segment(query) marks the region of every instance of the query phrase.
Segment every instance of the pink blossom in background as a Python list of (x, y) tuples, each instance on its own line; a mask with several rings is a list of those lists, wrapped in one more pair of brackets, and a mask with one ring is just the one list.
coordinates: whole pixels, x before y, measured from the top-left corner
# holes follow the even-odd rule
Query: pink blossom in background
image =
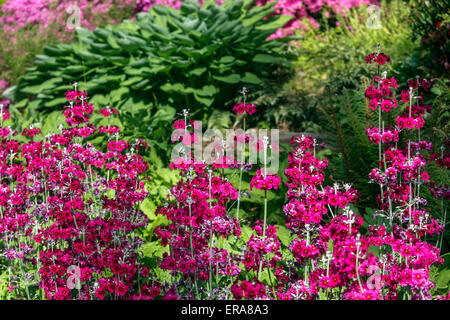
[(0, 79), (0, 104), (3, 104), (4, 106), (8, 106), (10, 102), (10, 100), (6, 99), (2, 99), (2, 93), (9, 87), (9, 83), (4, 79)]
[[(362, 5), (378, 4), (378, 0), (304, 0), (300, 1), (290, 0), (277, 0), (275, 6), (277, 14), (281, 14), (294, 17), (282, 29), (276, 30), (278, 31), (269, 38), (278, 38), (293, 34), (297, 30), (301, 29), (303, 26), (301, 20), (305, 18), (311, 23), (314, 28), (318, 28), (319, 26), (318, 22), (312, 17), (309, 15), (324, 9), (330, 8), (336, 15), (345, 15), (345, 12), (353, 7), (358, 7)], [(257, 0), (256, 5), (264, 5), (275, 0)], [(325, 15), (330, 18), (330, 12), (326, 10)]]
[(6, 107), (10, 104), (10, 100), (6, 99), (0, 99), (0, 106), (2, 103), (4, 107)]
[(152, 6), (157, 5), (169, 6), (174, 8), (178, 10), (181, 5), (182, 1), (172, 0), (137, 0), (136, 5), (136, 12), (140, 12), (144, 11), (145, 12), (149, 10)]
[[(129, 9), (135, 7), (135, 0), (108, 0), (104, 1), (96, 0), (92, 1), (84, 0), (73, 1), (67, 0), (60, 1), (50, 0), (8, 0), (1, 7), (3, 14), (0, 18), (0, 25), (3, 29), (5, 35), (9, 35), (9, 38), (14, 39), (16, 32), (25, 27), (38, 26), (37, 34), (40, 34), (50, 26), (54, 25), (57, 26), (57, 32), (61, 39), (67, 36), (63, 33), (73, 31), (67, 27), (67, 22), (69, 18), (74, 12), (68, 13), (68, 9), (73, 5), (77, 5), (80, 9), (80, 25), (91, 30), (95, 28), (94, 19), (98, 16), (102, 16), (109, 11), (112, 6), (115, 6), (117, 10)], [(112, 23), (118, 23), (121, 21), (106, 21)]]
[(0, 79), (0, 92), (4, 90), (2, 89), (6, 89), (8, 86), (9, 85), (7, 81), (3, 79)]

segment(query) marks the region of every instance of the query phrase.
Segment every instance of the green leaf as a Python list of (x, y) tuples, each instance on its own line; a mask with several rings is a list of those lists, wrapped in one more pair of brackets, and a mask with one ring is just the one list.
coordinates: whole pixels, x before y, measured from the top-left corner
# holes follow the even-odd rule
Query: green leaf
[(248, 14), (247, 13), (247, 18), (245, 18), (242, 22), (243, 26), (245, 27), (249, 27), (254, 24), (261, 21), (271, 13), (275, 11), (276, 10), (269, 8), (274, 5), (272, 4), (266, 4), (265, 6), (257, 7), (252, 8)]
[(261, 82), (261, 81), (255, 74), (248, 72), (246, 72), (244, 76), (241, 80), (243, 82), (253, 84), (260, 84)]
[(267, 63), (271, 64), (276, 63), (279, 61), (279, 58), (276, 57), (271, 55), (263, 54), (258, 54), (253, 58), (253, 62), (262, 63)]
[(203, 67), (204, 68), (196, 68), (190, 71), (189, 74), (199, 76), (203, 74), (207, 69)]
[(334, 247), (333, 240), (330, 238), (328, 242), (327, 249), (329, 251), (332, 253), (334, 252)]
[(442, 94), (442, 90), (438, 87), (432, 87), (431, 90), (434, 94), (440, 96)]
[(231, 63), (235, 61), (235, 58), (231, 56), (226, 56), (222, 57), (219, 61), (219, 63), (226, 64), (227, 64)]
[(208, 107), (212, 105), (214, 101), (214, 98), (209, 98), (202, 96), (197, 95), (199, 94), (194, 93), (194, 96), (196, 100), (202, 104), (207, 106)]
[(116, 195), (115, 190), (113, 189), (108, 189), (106, 193), (107, 198), (110, 199), (115, 199)]
[(222, 82), (233, 84), (234, 84), (238, 83), (240, 79), (240, 75), (238, 74), (231, 74), (227, 76), (213, 76), (213, 78)]
[(137, 83), (143, 80), (143, 78), (141, 77), (135, 76), (137, 77), (132, 77), (128, 79), (121, 84), (124, 86), (129, 86), (135, 83)]
[(257, 30), (275, 30), (282, 27), (288, 22), (294, 18), (292, 16), (282, 15), (272, 22), (267, 24), (263, 24), (256, 27)]
[(154, 220), (156, 218), (155, 213), (156, 209), (156, 205), (151, 201), (147, 198), (140, 204), (140, 209), (145, 213), (150, 220)]
[(40, 93), (47, 89), (51, 89), (54, 85), (61, 82), (62, 80), (62, 78), (52, 78), (38, 85), (33, 86), (29, 86), (22, 89), (22, 91), (27, 93), (36, 94)]
[(65, 118), (63, 114), (58, 111), (56, 111), (51, 113), (47, 116), (45, 116), (45, 119), (41, 129), (44, 135), (48, 134), (49, 133), (53, 133), (57, 132), (57, 129), (60, 124), (64, 123)]
[(291, 232), (289, 229), (284, 226), (280, 225), (276, 225), (277, 231), (277, 235), (280, 241), (284, 246), (288, 247), (291, 242), (292, 239)]
[(211, 85), (207, 85), (202, 88), (203, 89), (197, 90), (196, 89), (195, 94), (202, 96), (207, 96), (209, 97), (214, 95), (218, 93), (218, 89), (215, 86)]
[(168, 106), (161, 106), (157, 111), (152, 117), (152, 120), (155, 121), (161, 121), (165, 122), (172, 121), (175, 117), (176, 113), (176, 109), (172, 107)]
[(445, 270), (440, 271), (438, 275), (437, 276), (436, 284), (436, 288), (440, 289), (444, 289), (449, 287), (450, 283), (450, 271), (449, 269), (445, 269)]
[(45, 105), (46, 107), (51, 108), (57, 107), (62, 108), (62, 106), (64, 106), (66, 102), (67, 101), (65, 97), (59, 97), (54, 99), (49, 102), (46, 102)]

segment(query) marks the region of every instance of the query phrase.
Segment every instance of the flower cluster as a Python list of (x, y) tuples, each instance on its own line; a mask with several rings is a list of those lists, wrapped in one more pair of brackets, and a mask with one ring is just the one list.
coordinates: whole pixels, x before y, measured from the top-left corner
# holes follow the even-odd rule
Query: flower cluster
[[(344, 16), (347, 10), (364, 5), (368, 5), (372, 3), (378, 3), (378, 1), (364, 0), (325, 0), (321, 1), (309, 0), (278, 0), (275, 5), (276, 13), (282, 15), (291, 16), (292, 18), (286, 25), (279, 29), (275, 34), (271, 36), (273, 38), (278, 37), (282, 37), (293, 34), (296, 31), (305, 27), (304, 20), (308, 20), (312, 25), (313, 27), (318, 28), (319, 24), (313, 16), (317, 13), (321, 11), (329, 18), (332, 14)], [(257, 0), (255, 5), (264, 5), (274, 0)]]
[(393, 128), (384, 128), (383, 132), (380, 135), (380, 129), (377, 127), (372, 128), (368, 127), (366, 129), (366, 133), (369, 138), (370, 142), (377, 144), (381, 143), (380, 142), (380, 141), (384, 143), (397, 142), (399, 141), (399, 132), (397, 129)]
[(367, 64), (376, 63), (382, 66), (383, 65), (384, 65), (391, 62), (391, 57), (381, 52), (372, 52), (374, 53), (370, 53), (367, 57), (366, 55), (365, 60)]
[(260, 169), (258, 170), (257, 170), (255, 175), (252, 179), (250, 183), (250, 191), (254, 188), (262, 190), (265, 190), (278, 189), (281, 184), (281, 179), (276, 175), (270, 172), (268, 172), (264, 174), (264, 169)]
[(365, 96), (369, 103), (369, 108), (375, 111), (379, 107), (382, 111), (387, 112), (391, 111), (392, 108), (397, 108), (397, 100), (393, 96), (394, 94), (393, 89), (397, 89), (398, 85), (394, 77), (388, 79), (384, 77), (382, 78), (375, 76), (372, 81), (372, 84), (367, 88), (365, 92)]
[(237, 104), (233, 107), (233, 111), (238, 114), (242, 114), (246, 112), (249, 114), (247, 115), (251, 115), (255, 113), (256, 113), (256, 106), (251, 104), (245, 104), (242, 102), (238, 104)]
[[(237, 240), (241, 233), (238, 220), (227, 215), (226, 211), (227, 203), (231, 200), (237, 200), (238, 192), (230, 182), (220, 174), (214, 171), (218, 167), (213, 165), (211, 169), (203, 164), (194, 163), (191, 158), (187, 158), (182, 161), (173, 161), (171, 165), (172, 169), (180, 169), (181, 180), (170, 189), (167, 203), (163, 206), (158, 207), (156, 214), (165, 217), (170, 223), (165, 226), (158, 226), (155, 231), (156, 236), (161, 240), (161, 244), (170, 248), (169, 253), (165, 253), (161, 260), (159, 265), (161, 269), (169, 271), (175, 276), (181, 275), (183, 280), (192, 284), (198, 281), (209, 283), (210, 289), (208, 294), (212, 294), (212, 286), (213, 276), (224, 275), (232, 276), (240, 273), (239, 263), (241, 257), (217, 245), (219, 241), (233, 235)], [(168, 290), (165, 294), (177, 298), (190, 297), (191, 292), (183, 288), (176, 288), (174, 293)], [(174, 124), (174, 128), (184, 129), (186, 120), (177, 120)], [(205, 293), (197, 289), (195, 293), (195, 298), (200, 299)]]
[[(371, 181), (380, 186), (380, 194), (377, 199), (381, 209), (376, 214), (386, 220), (384, 226), (370, 226), (370, 238), (371, 244), (382, 248), (391, 248), (392, 253), (388, 249), (383, 250), (382, 281), (387, 291), (379, 291), (385, 299), (398, 299), (401, 287), (404, 296), (415, 299), (430, 299), (430, 291), (434, 286), (429, 277), (429, 271), (432, 264), (443, 260), (439, 257), (439, 249), (420, 238), (427, 236), (430, 237), (438, 235), (443, 231), (443, 227), (424, 207), (427, 202), (420, 194), (420, 186), (431, 179), (425, 169), (427, 157), (424, 151), (431, 150), (432, 144), (424, 140), (410, 141), (413, 133), (409, 134), (410, 138), (404, 148), (398, 147), (399, 135), (400, 130), (420, 130), (424, 125), (424, 115), (426, 111), (430, 112), (430, 106), (423, 105), (423, 93), (430, 88), (431, 82), (418, 78), (408, 81), (409, 90), (401, 91), (399, 100), (405, 103), (404, 112), (396, 117), (396, 129), (384, 127), (385, 119), (383, 113), (378, 113), (380, 126), (373, 129), (367, 128), (367, 134), (371, 142), (379, 144), (379, 168), (374, 168), (369, 175)], [(383, 139), (387, 134), (389, 138)], [(371, 97), (366, 94), (367, 99)], [(382, 147), (383, 142), (386, 146)]]
[[(2, 179), (0, 202), (0, 235), (5, 244), (5, 250), (10, 270), (9, 287), (12, 294), (30, 299), (37, 295), (50, 299), (126, 299), (151, 297), (155, 295), (156, 285), (148, 286), (149, 272), (138, 259), (138, 250), (143, 241), (136, 234), (137, 228), (147, 225), (147, 218), (136, 206), (148, 195), (139, 177), (148, 170), (148, 165), (137, 152), (146, 144), (139, 140), (131, 143), (118, 140), (118, 136), (108, 142), (123, 143), (124, 148), (113, 148), (103, 151), (85, 140), (96, 133), (96, 128), (88, 122), (93, 109), (85, 92), (70, 90), (66, 94), (68, 104), (63, 111), (69, 128), (61, 126), (59, 133), (46, 135), (43, 139), (21, 143), (15, 140), (11, 132), (4, 134), (0, 144), (1, 173)], [(23, 135), (33, 139), (41, 136), (41, 129), (33, 128), (23, 130)]]

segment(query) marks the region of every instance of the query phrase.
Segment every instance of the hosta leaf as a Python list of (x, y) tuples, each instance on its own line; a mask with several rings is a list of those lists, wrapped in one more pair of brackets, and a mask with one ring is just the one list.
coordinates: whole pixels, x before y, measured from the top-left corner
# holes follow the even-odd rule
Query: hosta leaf
[(440, 271), (438, 275), (437, 276), (436, 283), (436, 287), (441, 289), (449, 287), (450, 283), (450, 269), (445, 269), (441, 271)]
[(150, 27), (152, 28), (157, 32), (162, 35), (167, 36), (169, 35), (169, 31), (164, 27), (155, 23), (152, 23), (148, 25), (152, 26)]
[(45, 46), (43, 49), (44, 53), (49, 56), (61, 56), (65, 54), (65, 52), (59, 48), (55, 46)]
[(181, 4), (180, 9), (182, 12), (190, 14), (198, 11), (200, 8), (197, 3), (188, 1), (185, 1)]
[(163, 108), (158, 109), (156, 113), (153, 115), (152, 116), (152, 121), (169, 121), (173, 120), (176, 114), (176, 109), (172, 107), (168, 106), (164, 106)]
[(248, 27), (255, 24), (256, 23), (263, 20), (263, 18), (267, 17), (268, 15), (274, 11), (274, 9), (269, 8), (274, 5), (269, 3), (269, 4), (259, 7), (254, 7), (247, 16), (242, 22), (242, 23), (244, 27)]
[(47, 89), (51, 89), (56, 84), (62, 81), (62, 78), (55, 78), (48, 80), (38, 85), (33, 86), (29, 86), (21, 90), (24, 92), (33, 94), (37, 94)]
[(129, 75), (134, 76), (140, 75), (144, 73), (151, 73), (152, 71), (153, 70), (147, 67), (143, 67), (145, 68), (134, 69), (130, 69), (125, 71), (125, 74)]
[(106, 40), (107, 40), (107, 42), (112, 48), (117, 49), (121, 48), (119, 44), (117, 43), (116, 38), (112, 36), (108, 36)]
[(196, 68), (192, 70), (189, 73), (189, 74), (199, 76), (203, 74), (207, 69), (205, 68)]
[(67, 101), (65, 97), (60, 97), (53, 99), (50, 101), (45, 103), (45, 107), (49, 108), (53, 108), (56, 107), (61, 108), (65, 105)]
[(201, 89), (195, 91), (196, 94), (203, 96), (214, 96), (218, 91), (218, 90), (215, 86), (211, 85), (206, 85), (208, 86), (205, 86)]
[(210, 106), (211, 106), (214, 101), (214, 98), (209, 98), (202, 96), (197, 95), (199, 94), (194, 94), (195, 99), (202, 104), (203, 104), (209, 107)]
[(87, 68), (81, 65), (71, 65), (73, 66), (69, 66), (63, 70), (67, 73), (72, 74), (84, 72), (86, 69)]
[(145, 79), (131, 86), (132, 89), (137, 90), (141, 89), (145, 86), (150, 83), (150, 80), (149, 79)]
[(93, 32), (93, 33), (101, 38), (106, 40), (106, 39), (112, 35), (112, 32), (113, 31), (102, 28), (96, 28)]
[(235, 61), (235, 58), (231, 56), (226, 56), (222, 57), (219, 61), (219, 63), (227, 64), (231, 63)]
[(263, 54), (257, 54), (253, 59), (254, 62), (263, 63), (275, 63), (280, 59), (276, 57), (271, 55)]
[(109, 95), (110, 95), (112, 101), (120, 101), (124, 95), (130, 92), (129, 88), (124, 86), (121, 86), (121, 87), (115, 90), (112, 90)]
[(127, 86), (131, 85), (138, 82), (142, 81), (143, 79), (142, 77), (136, 76), (137, 77), (132, 77), (123, 82), (122, 85)]

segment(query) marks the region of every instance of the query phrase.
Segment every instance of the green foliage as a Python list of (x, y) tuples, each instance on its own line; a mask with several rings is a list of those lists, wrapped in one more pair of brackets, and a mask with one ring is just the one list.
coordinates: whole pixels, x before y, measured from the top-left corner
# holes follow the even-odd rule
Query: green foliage
[(430, 270), (430, 280), (437, 284), (433, 290), (433, 297), (439, 295), (444, 296), (450, 292), (450, 253), (447, 253), (440, 257), (445, 260), (443, 264), (433, 265)]
[(17, 84), (19, 77), (26, 73), (26, 68), (31, 67), (32, 66), (35, 55), (41, 53), (43, 49), (46, 45), (57, 43), (57, 38), (54, 29), (50, 27), (44, 32), (38, 35), (37, 32), (37, 26), (21, 29), (14, 35), (15, 43), (12, 43), (11, 39), (11, 35), (6, 35), (2, 29), (0, 32), (0, 79), (7, 79), (10, 84)]
[[(432, 142), (433, 148), (431, 152), (443, 153), (442, 148), (446, 139), (448, 142), (450, 131), (450, 93), (449, 80), (445, 80), (435, 79), (433, 86), (431, 90), (432, 93), (425, 97), (425, 103), (432, 106), (432, 113), (427, 115), (426, 121), (428, 122), (423, 131), (422, 135), (427, 140)], [(424, 187), (424, 195), (429, 201), (428, 205), (435, 218), (445, 221), (445, 228), (443, 234), (439, 236), (436, 243), (442, 252), (450, 252), (450, 225), (449, 220), (445, 213), (448, 207), (448, 200), (438, 199), (434, 198), (428, 190)], [(433, 181), (440, 185), (447, 185), (450, 180), (450, 173), (448, 169), (444, 167), (440, 167), (433, 161), (427, 163), (426, 169)]]
[(435, 76), (445, 76), (448, 72), (448, 65), (450, 57), (450, 45), (448, 39), (448, 35), (450, 31), (450, 15), (449, 11), (450, 5), (450, 0), (433, 0), (421, 1), (418, 0), (410, 2), (414, 9), (411, 14), (414, 22), (413, 25), (414, 36), (420, 38), (422, 45), (421, 49), (418, 55), (426, 69)]
[(145, 229), (142, 232), (141, 236), (148, 241), (152, 240), (155, 229), (158, 225), (162, 225), (168, 223), (168, 221), (164, 216), (155, 216), (156, 208), (159, 206), (163, 205), (169, 190), (172, 186), (177, 184), (179, 180), (179, 172), (165, 168), (159, 168), (155, 165), (151, 165), (151, 179), (146, 185), (146, 189), (149, 193), (149, 196), (140, 205), (140, 209), (149, 217), (149, 222)]
[[(332, 28), (327, 27), (324, 31), (313, 29), (304, 35), (304, 39), (298, 49), (299, 58), (295, 65), (297, 71), (295, 85), (297, 89), (309, 91), (315, 94), (321, 94), (326, 84), (338, 89), (358, 87), (362, 76), (370, 74), (370, 66), (364, 63), (363, 57), (372, 52), (376, 51), (376, 45), (380, 44), (383, 52), (388, 52), (394, 62), (408, 57), (417, 44), (412, 41), (412, 28), (409, 23), (410, 7), (401, 1), (381, 1), (380, 10), (380, 18), (381, 28), (377, 29), (368, 28), (366, 24), (368, 17), (367, 7), (354, 8), (344, 17), (338, 17), (339, 26)], [(327, 22), (320, 25), (328, 26)]]
[[(412, 26), (410, 22), (411, 7), (408, 3), (381, 1), (380, 16), (381, 29), (369, 29), (366, 24), (368, 17), (367, 7), (354, 8), (344, 17), (338, 17), (339, 26), (332, 28), (328, 27), (328, 23), (321, 23), (324, 29), (312, 29), (304, 35), (304, 39), (297, 50), (299, 57), (295, 64), (296, 76), (290, 83), (297, 100), (302, 102), (301, 108), (295, 108), (308, 114), (330, 138), (330, 142), (338, 152), (326, 156), (330, 160), (326, 177), (327, 183), (340, 182), (350, 182), (361, 194), (359, 209), (378, 207), (373, 195), (379, 192), (376, 185), (369, 183), (368, 174), (372, 168), (377, 166), (378, 156), (378, 148), (369, 142), (365, 130), (368, 125), (373, 126), (377, 118), (368, 107), (364, 97), (364, 90), (368, 85), (370, 80), (377, 71), (375, 66), (364, 63), (364, 57), (370, 53), (376, 51), (377, 44), (381, 44), (381, 50), (389, 55), (394, 63), (390, 66), (389, 75), (395, 76), (400, 85), (416, 75), (419, 62), (410, 57), (419, 44), (412, 40)], [(386, 126), (394, 125), (395, 113), (400, 109), (391, 112), (391, 117), (386, 119)]]
[(5, 1), (6, 3), (6, 0), (0, 0), (0, 16), (2, 13), (1, 6), (2, 6)]
[(226, 106), (236, 95), (241, 86), (262, 86), (273, 70), (281, 64), (288, 64), (287, 56), (280, 51), (281, 43), (289, 39), (266, 41), (267, 37), (286, 22), (286, 16), (261, 19), (273, 12), (273, 4), (249, 9), (249, 1), (230, 1), (220, 7), (210, 2), (201, 7), (194, 1), (185, 1), (179, 10), (156, 5), (147, 13), (138, 14), (135, 21), (124, 21), (121, 25), (98, 28), (93, 32), (83, 29), (77, 29), (77, 41), (72, 44), (60, 44), (44, 48), (44, 53), (36, 56), (35, 67), (28, 69), (28, 73), (20, 79), (18, 86), (7, 94), (17, 102), (16, 108), (28, 108), (33, 115), (37, 112), (48, 112), (59, 108), (59, 100), (75, 79), (81, 82), (81, 90), (85, 89), (94, 100), (134, 114), (134, 121), (142, 122), (141, 109), (152, 117), (160, 110), (169, 106), (176, 109), (189, 108), (193, 111), (212, 111), (212, 107), (219, 108)]
[(379, 191), (374, 184), (369, 184), (368, 174), (378, 160), (378, 150), (368, 139), (365, 131), (368, 124), (373, 121), (374, 115), (368, 107), (362, 91), (350, 90), (344, 89), (342, 95), (333, 95), (329, 87), (328, 100), (324, 101), (324, 105), (319, 105), (318, 109), (321, 115), (323, 115), (321, 123), (324, 130), (329, 136), (335, 137), (336, 145), (338, 152), (327, 156), (330, 162), (326, 172), (328, 173), (327, 180), (332, 180), (329, 182), (350, 182), (359, 192), (361, 196), (360, 203), (362, 207), (375, 207), (375, 203), (373, 195)]
[[(257, 220), (263, 220), (264, 200), (264, 190), (254, 189), (250, 190), (250, 182), (259, 167), (255, 166), (249, 171), (244, 171), (242, 178), (241, 191), (250, 193), (241, 197), (240, 204), (239, 217), (245, 219), (252, 225)], [(267, 195), (268, 200), (267, 221), (270, 224), (283, 225), (285, 220), (285, 215), (283, 211), (283, 206), (286, 202), (286, 194), (288, 189), (286, 185), (287, 179), (284, 172), (288, 165), (287, 153), (283, 152), (279, 152), (279, 167), (277, 173), (280, 177), (282, 182), (280, 188), (277, 190), (268, 190)], [(224, 174), (228, 181), (236, 187), (239, 185), (239, 175), (238, 170), (225, 169)], [(233, 217), (235, 214), (237, 205), (236, 201), (227, 206), (227, 210)], [(288, 150), (284, 144), (280, 146)]]
[[(411, 10), (409, 5), (400, 1), (381, 1), (380, 14), (381, 29), (371, 29), (366, 26), (368, 15), (366, 6), (351, 9), (344, 17), (340, 16), (329, 18), (323, 16), (320, 22), (321, 28), (311, 28), (305, 31), (298, 31), (302, 38), (298, 43), (298, 47), (290, 46), (288, 52), (295, 53), (298, 57), (294, 65), (294, 73), (290, 75), (291, 80), (285, 86), (278, 85), (265, 88), (265, 92), (258, 92), (256, 101), (271, 107), (266, 117), (270, 124), (282, 125), (296, 131), (315, 133), (321, 132), (330, 126), (323, 126), (322, 120), (323, 114), (317, 111), (317, 106), (323, 106), (328, 100), (328, 95), (325, 89), (329, 85), (334, 93), (343, 94), (343, 89), (358, 89), (363, 78), (373, 73), (363, 59), (366, 54), (376, 51), (376, 45), (380, 44), (383, 51), (389, 54), (394, 62), (401, 61), (410, 56), (418, 44), (412, 40), (412, 27), (410, 23), (410, 16)], [(272, 82), (277, 83), (277, 77), (287, 77), (280, 73), (275, 76)], [(335, 22), (336, 17), (340, 25), (331, 27)], [(417, 68), (417, 60), (413, 62)]]

